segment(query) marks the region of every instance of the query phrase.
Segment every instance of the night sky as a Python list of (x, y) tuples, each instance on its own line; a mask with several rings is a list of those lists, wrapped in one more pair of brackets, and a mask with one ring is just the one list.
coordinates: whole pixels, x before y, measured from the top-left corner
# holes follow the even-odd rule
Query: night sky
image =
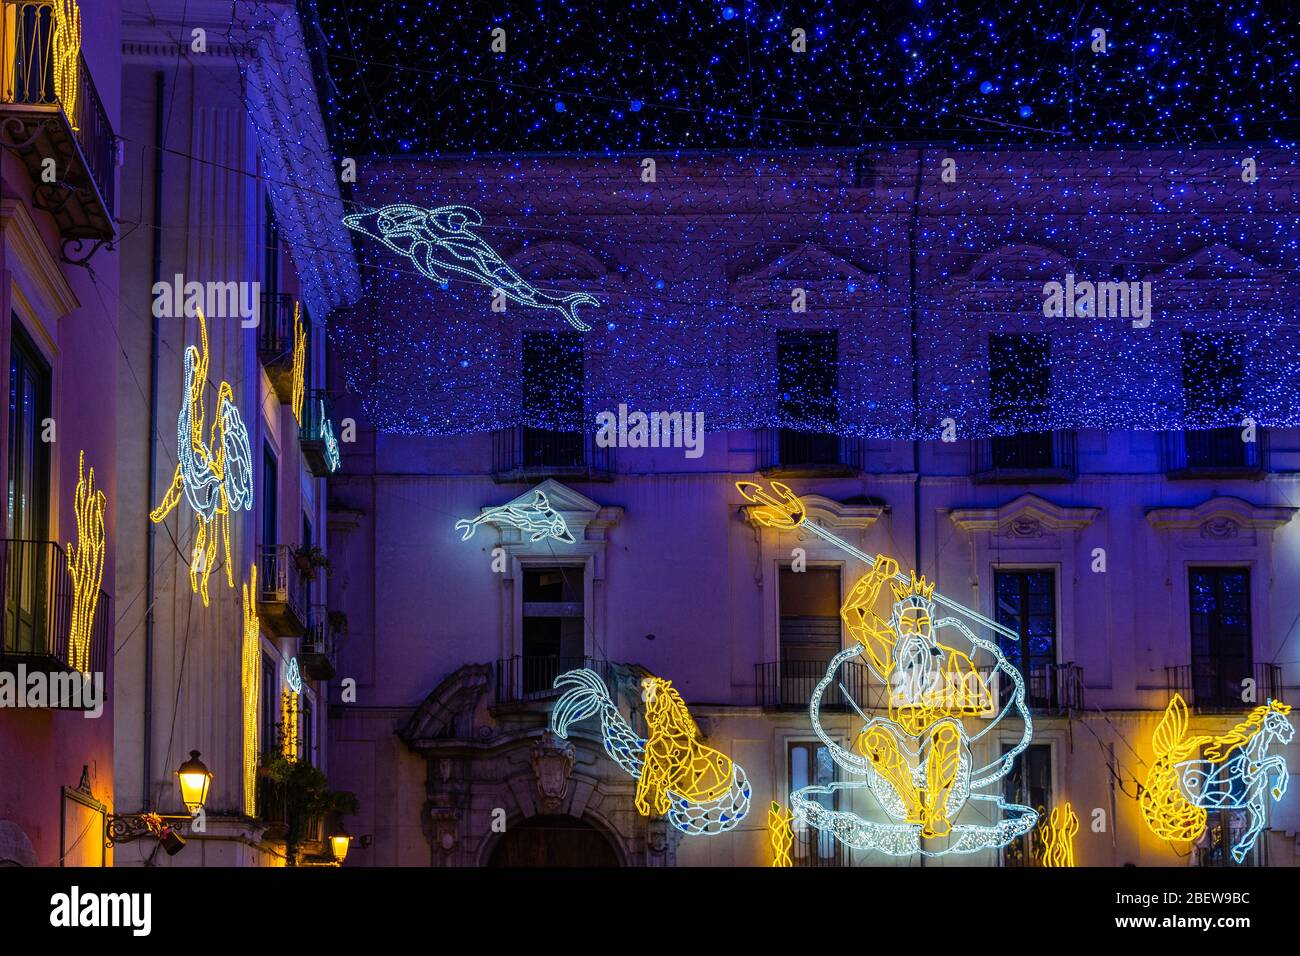
[[(722, 147), (801, 148), (915, 141), (1060, 145), (1070, 143), (1178, 145), (1249, 141), (1288, 144), (1295, 140), (1300, 44), (1294, 10), (1241, 2), (1057, 3), (962, 2), (960, 13), (932, 0), (864, 4), (719, 2), (491, 3), (474, 0), (300, 0), (327, 61), (326, 93), (336, 151), (346, 155), (535, 150), (604, 151)], [(806, 53), (792, 52), (792, 29), (806, 30)], [(506, 53), (491, 51), (494, 27), (506, 30)], [(1095, 28), (1106, 30), (1106, 53), (1093, 52)]]

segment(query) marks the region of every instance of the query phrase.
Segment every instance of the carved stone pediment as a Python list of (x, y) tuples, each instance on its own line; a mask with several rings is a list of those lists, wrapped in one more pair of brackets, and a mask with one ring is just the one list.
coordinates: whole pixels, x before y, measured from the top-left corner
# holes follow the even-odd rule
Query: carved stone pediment
[(1088, 527), (1100, 513), (1101, 509), (1093, 507), (1063, 507), (1033, 494), (1026, 493), (1000, 507), (955, 509), (950, 512), (950, 518), (956, 526), (968, 532), (991, 532), (1012, 538), (1027, 539), (1040, 538), (1063, 531), (1077, 531)]
[(1215, 496), (1193, 507), (1169, 507), (1149, 509), (1146, 513), (1147, 522), (1156, 529), (1197, 533), (1201, 538), (1213, 541), (1230, 541), (1253, 536), (1256, 531), (1269, 532), (1289, 522), (1299, 509), (1285, 506), (1258, 506), (1233, 496)]
[(491, 685), (491, 664), (471, 664), (463, 666), (442, 681), (426, 698), (398, 734), (407, 745), (417, 752), (427, 752), (436, 741), (451, 739), (472, 740), (479, 736), (477, 728), (480, 706), (486, 704), (486, 696)]
[(880, 277), (853, 264), (817, 245), (806, 243), (791, 250), (781, 253), (756, 270), (738, 275), (732, 283), (735, 299), (748, 302), (769, 300), (788, 309), (790, 289), (797, 287), (805, 288), (810, 295), (816, 292), (834, 293), (833, 297), (823, 296), (832, 306), (836, 303), (847, 305), (864, 295), (875, 295), (883, 288)]

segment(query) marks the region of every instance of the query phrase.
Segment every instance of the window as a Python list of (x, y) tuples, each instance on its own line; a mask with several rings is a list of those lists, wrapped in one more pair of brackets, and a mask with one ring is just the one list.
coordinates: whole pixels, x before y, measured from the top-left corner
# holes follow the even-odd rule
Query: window
[(1243, 407), (1244, 362), (1240, 335), (1232, 334), (1183, 331), (1182, 336), (1182, 376), (1186, 423), (1217, 423), (1229, 418), (1234, 423), (1224, 427), (1185, 431), (1183, 436), (1186, 468), (1245, 467), (1255, 463), (1255, 444), (1241, 441), (1241, 429), (1236, 423)]
[(300, 722), (302, 727), (303, 741), (303, 759), (312, 766), (316, 766), (315, 751), (315, 731), (313, 717), (313, 709), (310, 697), (304, 692), (301, 696), (301, 707)]
[[(780, 704), (806, 707), (813, 689), (823, 677), (831, 659), (841, 650), (840, 575), (838, 568), (819, 568), (796, 572), (788, 567), (781, 567), (779, 573)], [(843, 706), (836, 687), (826, 695), (825, 706)]]
[[(1018, 570), (997, 569), (994, 578), (997, 622), (1015, 630), (1020, 636), (1019, 641), (1004, 637), (999, 638), (1001, 650), (1011, 664), (1017, 668), (1025, 680), (1027, 702), (1032, 709), (1057, 706), (1055, 575), (1052, 569)], [(1003, 701), (1012, 689), (1009, 680), (1003, 674)]]
[(261, 699), (260, 704), (260, 754), (263, 762), (275, 755), (277, 744), (276, 729), (280, 716), (280, 700), (276, 666), (271, 657), (263, 655), (260, 694)]
[(1250, 609), (1250, 578), (1248, 568), (1195, 567), (1189, 569), (1191, 653), (1191, 691), (1194, 705), (1200, 707), (1239, 709), (1242, 705), (1241, 696), (1242, 680), (1254, 677)]
[(777, 331), (777, 408), (782, 421), (793, 427), (782, 427), (779, 432), (778, 462), (783, 465), (802, 464), (840, 464), (840, 442), (835, 432), (839, 424), (837, 392), (838, 368), (838, 333), (834, 331), (811, 332), (795, 331)]
[(556, 676), (566, 671), (585, 666), (585, 615), (583, 593), (583, 568), (579, 566), (525, 568), (523, 578), (522, 685), (525, 694), (550, 692)]
[(523, 467), (579, 467), (585, 463), (583, 382), (584, 374), (582, 341), (579, 333), (524, 333), (523, 338), (523, 410), (526, 421), (544, 423), (547, 427), (525, 427), (523, 437)]
[(8, 485), (7, 526), (10, 540), (4, 543), (5, 575), (5, 601), (4, 652), (38, 656), (54, 650), (49, 646), (51, 563), (60, 559), (51, 545), (45, 543), (48, 533), (49, 444), (42, 440), (43, 423), (50, 415), (50, 371), (34, 345), (15, 321), (11, 343), (11, 376), (8, 433)]
[[(788, 746), (788, 778), (791, 791), (810, 786), (827, 786), (836, 780), (835, 766), (828, 748), (819, 742), (790, 742)], [(792, 855), (795, 866), (833, 866), (844, 865), (846, 858), (844, 846), (829, 832), (812, 827), (805, 823), (796, 823)], [(815, 801), (831, 812), (839, 808), (836, 794), (816, 795)]]
[[(1011, 771), (1003, 777), (1003, 797), (1006, 802), (1029, 807), (1036, 810), (1050, 810), (1052, 806), (1051, 779), (1051, 745), (1031, 744), (1020, 754)], [(1033, 833), (1015, 839), (1003, 849), (1003, 863), (1008, 866), (1030, 866), (1032, 861)], [(1004, 755), (1012, 749), (1011, 745), (1004, 744), (1001, 751)]]
[(264, 547), (271, 547), (279, 543), (278, 518), (278, 471), (276, 458), (269, 444), (264, 445), (263, 478), (261, 499), (262, 505), (262, 543)]
[(990, 385), (990, 423), (1015, 434), (993, 437), (991, 441), (992, 469), (997, 470), (1049, 469), (1054, 467), (1052, 433), (1039, 430), (1050, 411), (1050, 382), (1051, 376), (1050, 339), (1047, 335), (1015, 334), (994, 334), (989, 337)]
[(269, 194), (265, 202), (265, 229), (264, 293), (272, 296), (279, 293), (280, 260), (280, 232)]

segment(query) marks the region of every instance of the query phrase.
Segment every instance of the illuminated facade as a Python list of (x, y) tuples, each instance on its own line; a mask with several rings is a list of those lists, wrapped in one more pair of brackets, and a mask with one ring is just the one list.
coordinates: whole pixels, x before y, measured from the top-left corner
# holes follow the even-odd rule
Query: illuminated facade
[[(968, 154), (963, 191), (950, 196), (914, 179), (938, 154), (899, 150), (852, 156), (679, 156), (658, 200), (700, 223), (728, 217), (726, 254), (611, 199), (622, 166), (585, 158), (538, 157), (555, 188), (543, 195), (491, 158), (421, 161), (430, 196), (461, 195), (505, 236), (526, 220), (530, 242), (495, 246), (518, 273), (580, 283), (603, 302), (592, 332), (572, 334), (557, 317), (513, 312), (489, 324), (487, 299), (402, 274), (351, 313), (357, 328), (403, 323), (401, 340), (366, 339), (368, 366), (339, 410), (362, 425), (330, 490), (340, 537), (330, 587), (353, 625), (340, 669), (356, 676), (365, 707), (339, 702), (330, 715), (333, 768), (364, 805), (355, 831), (374, 834), (373, 848), (348, 865), (475, 866), (515, 857), (510, 831), (551, 825), (576, 843), (593, 830), (621, 865), (769, 865), (774, 853), (768, 826), (753, 813), (735, 830), (701, 840), (637, 809), (638, 779), (608, 755), (598, 718), (578, 720), (555, 746), (538, 743), (561, 693), (554, 678), (579, 668), (596, 674), (635, 739), (649, 739), (641, 680), (671, 677), (708, 747), (744, 767), (757, 807), (789, 807), (793, 865), (916, 866), (919, 851), (947, 848), (968, 825), (992, 828), (942, 866), (1032, 866), (1049, 856), (1084, 866), (1296, 865), (1297, 793), (1265, 797), (1266, 824), (1239, 865), (1232, 854), (1251, 826), (1251, 808), (1211, 807), (1196, 841), (1166, 841), (1148, 829), (1139, 796), (1158, 757), (1151, 741), (1174, 692), (1188, 701), (1188, 736), (1224, 736), (1272, 697), (1291, 704), (1300, 677), (1282, 643), (1300, 608), (1300, 536), (1295, 506), (1300, 433), (1262, 426), (1254, 446), (1223, 430), (1071, 425), (1062, 419), (996, 437), (974, 429), (1029, 386), (1007, 370), (1043, 368), (1055, 414), (1070, 415), (1115, 352), (1042, 315), (1042, 286), (1059, 263), (1084, 256), (1141, 261), (1187, 308), (1124, 334), (1125, 365), (1159, 366), (1162, 382), (1214, 343), (1200, 335), (1228, 294), (1224, 257), (1158, 241), (1120, 244), (1091, 218), (1053, 240), (1037, 224), (1038, 178), (1012, 196), (997, 192), (1006, 163), (1039, 171), (1052, 192), (1126, 181), (1123, 155)], [(890, 679), (906, 670), (877, 639), (900, 599), (885, 580), (869, 610), (855, 587), (877, 554), (892, 558), (940, 647), (938, 683)], [(918, 391), (935, 413), (955, 390), (955, 433), (919, 441), (778, 427), (816, 399), (853, 422), (909, 421), (911, 314), (922, 316)], [(598, 413), (624, 402), (635, 408), (706, 408), (706, 439), (698, 460), (669, 447), (601, 449), (592, 441)], [(926, 222), (960, 211), (977, 241), (909, 256), (905, 207)], [(463, 525), (491, 509), (532, 506), (540, 489), (573, 542), (510, 523)], [(374, 209), (399, 200), (400, 166), (371, 160), (357, 199)], [(1233, 287), (1243, 298), (1282, 278), (1267, 242), (1232, 261), (1255, 277)], [(801, 500), (803, 522), (779, 508), (767, 522), (737, 481), (772, 490), (775, 479)], [(934, 761), (902, 753), (910, 737), (862, 731), (875, 720), (932, 728)], [(456, 343), (441, 352), (436, 380), (414, 377), (418, 342)], [(751, 427), (710, 425), (714, 400), (775, 424)], [(385, 397), (380, 387), (413, 381), (426, 390), (416, 399)], [(1235, 207), (1226, 192), (1197, 215), (1229, 220)], [(1209, 152), (1180, 162), (1206, 172), (1222, 157)], [(780, 228), (788, 220), (820, 223), (817, 237)], [(1097, 399), (1094, 422), (1131, 412)], [(893, 753), (907, 759), (884, 774), (865, 767)], [(1296, 744), (1274, 739), (1266, 755), (1287, 757)], [(566, 405), (567, 382), (582, 383), (582, 404)], [(807, 312), (791, 311), (791, 289), (807, 292)], [(640, 334), (648, 315), (662, 317), (660, 336)], [(496, 808), (509, 817), (506, 837), (491, 828)], [(710, 302), (678, 313), (652, 303)], [(581, 242), (585, 229), (607, 236), (600, 248)], [(537, 238), (559, 223), (566, 237)]]

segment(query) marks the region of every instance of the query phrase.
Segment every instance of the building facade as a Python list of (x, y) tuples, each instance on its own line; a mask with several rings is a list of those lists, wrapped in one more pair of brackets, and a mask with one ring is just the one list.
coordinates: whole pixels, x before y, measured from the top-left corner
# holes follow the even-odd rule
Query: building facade
[(116, 387), (133, 426), (119, 431), (117, 453), (131, 493), (120, 503), (123, 529), (117, 585), (120, 605), (119, 704), (116, 715), (117, 751), (117, 807), (123, 812), (182, 813), (175, 770), (195, 749), (214, 776), (202, 818), (185, 831), (190, 846), (176, 856), (163, 856), (152, 839), (118, 846), (117, 865), (270, 865), (328, 860), (320, 819), (295, 823), (283, 780), (269, 775), (279, 756), (323, 772), (329, 770), (323, 712), (339, 625), (330, 621), (324, 588), (330, 543), (325, 511), (324, 477), (337, 467), (329, 398), (324, 392), (326, 322), (356, 279), (350, 251), (335, 255), (315, 247), (341, 209), (299, 21), (291, 3), (128, 3), (122, 34), (123, 84), (135, 91), (122, 122), (130, 160), (124, 173), (125, 217), (139, 225), (122, 244), (123, 364)]
[[(1300, 559), (1299, 430), (1270, 426), (1266, 407), (1291, 381), (1265, 337), (1223, 335), (1252, 321), (1285, 325), (1293, 273), (1279, 235), (1245, 216), (1232, 175), (1201, 191), (1195, 211), (1178, 198), (1180, 176), (1206, 183), (1239, 166), (1227, 153), (963, 153), (958, 187), (944, 181), (942, 150), (893, 150), (877, 154), (661, 157), (653, 185), (633, 157), (484, 157), (362, 164), (357, 189), (363, 205), (466, 203), (507, 237), (497, 249), (526, 280), (595, 294), (594, 332), (577, 334), (540, 309), (491, 309), (491, 289), (437, 283), (372, 248), (367, 294), (350, 318), (338, 366), (360, 428), (330, 486), (331, 600), (349, 621), (338, 673), (357, 682), (355, 701), (330, 694), (331, 776), (361, 799), (357, 826), (374, 844), (348, 865), (612, 864), (617, 865), (768, 865), (766, 809), (798, 787), (833, 781), (836, 770), (809, 721), (808, 701), (832, 656), (852, 643), (839, 612), (866, 567), (816, 535), (761, 526), (735, 482), (782, 480), (803, 497), (812, 519), (867, 555), (887, 554), (936, 583), (939, 591), (1022, 635), (1004, 650), (1024, 676), (1033, 741), (998, 787), (1007, 801), (1048, 809), (1070, 802), (1082, 824), (1073, 846), (1078, 865), (1232, 865), (1226, 850), (1248, 824), (1240, 811), (1214, 813), (1198, 843), (1171, 844), (1147, 830), (1137, 798), (1155, 761), (1152, 735), (1175, 693), (1190, 705), (1190, 733), (1225, 733), (1257, 705), (1293, 696)], [(635, 782), (604, 753), (596, 720), (576, 725), (567, 742), (545, 735), (558, 674), (583, 665), (597, 672), (633, 728), (642, 709), (637, 681), (647, 673), (673, 681), (709, 745), (744, 766), (752, 786), (751, 812), (727, 835), (687, 837), (634, 809)], [(1044, 285), (1073, 273), (1152, 284), (1158, 305), (1148, 329), (1141, 317), (1045, 316)], [(632, 410), (705, 414), (702, 449), (601, 446), (596, 414)], [(567, 523), (573, 543), (483, 523), (465, 540), (456, 523), (501, 505), (533, 503), (538, 489)], [(1293, 792), (1269, 803), (1267, 827), (1244, 862), (1294, 866), (1300, 804)], [(867, 675), (822, 706), (825, 728), (850, 748), (864, 718), (883, 710), (882, 689)], [(917, 865), (918, 857), (852, 851), (801, 827), (793, 847), (796, 865)], [(925, 865), (1026, 865), (1036, 850), (1031, 835), (1000, 849), (925, 860)], [(995, 760), (1024, 730), (1014, 719), (978, 743), (976, 759)], [(1271, 215), (1284, 219), (1294, 174), (1281, 162), (1267, 192)]]
[(5, 425), (0, 430), (0, 479), (8, 489), (0, 563), (6, 603), (0, 661), (0, 865), (102, 865), (112, 859), (102, 840), (104, 814), (111, 808), (114, 788), (114, 606), (119, 484), (115, 465), (116, 367), (112, 357), (119, 332), (117, 240), (120, 109), (119, 3), (71, 4), (5, 2), (0, 9), (0, 230), (3, 234), (0, 269), (0, 352), (9, 380)]

